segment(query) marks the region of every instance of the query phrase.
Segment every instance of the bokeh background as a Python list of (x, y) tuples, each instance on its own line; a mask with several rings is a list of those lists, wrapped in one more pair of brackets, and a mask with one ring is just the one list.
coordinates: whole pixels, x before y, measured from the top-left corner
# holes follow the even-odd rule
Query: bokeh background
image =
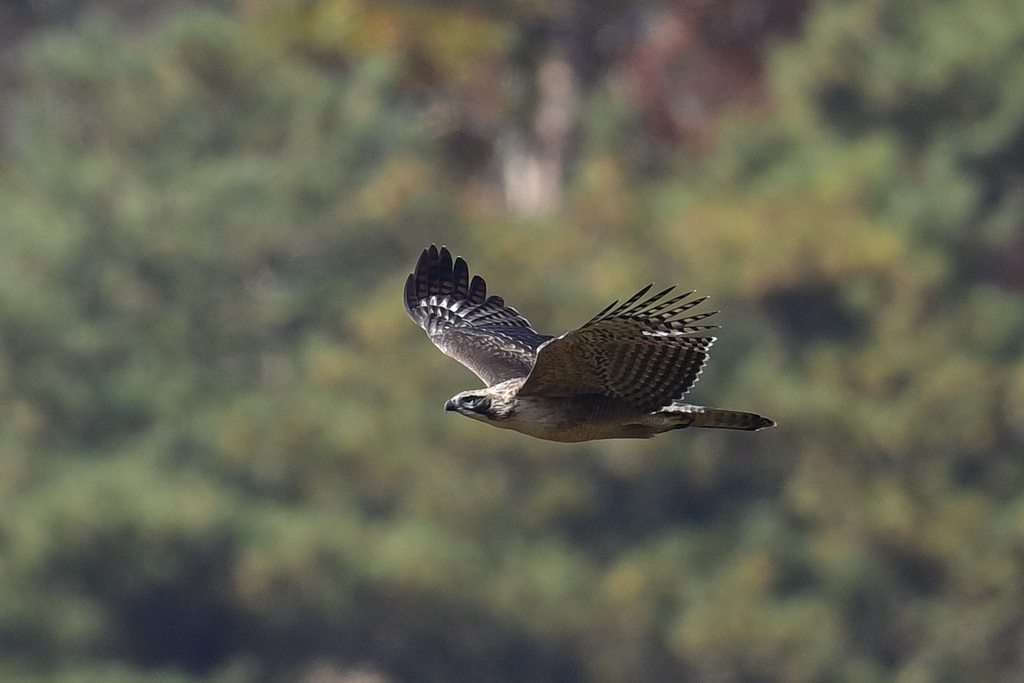
[[(573, 683), (1008, 683), (1024, 680), (1024, 6), (1015, 0), (606, 0), (376, 1), (368, 0), (0, 0), (0, 678), (24, 682)], [(693, 400), (771, 415), (780, 426), (758, 434), (681, 431), (649, 441), (553, 445), (442, 413), (443, 400), (478, 380), (435, 349), (402, 310), (401, 287), (421, 248), (445, 242), (542, 331), (558, 334), (651, 281), (710, 293), (723, 329)]]

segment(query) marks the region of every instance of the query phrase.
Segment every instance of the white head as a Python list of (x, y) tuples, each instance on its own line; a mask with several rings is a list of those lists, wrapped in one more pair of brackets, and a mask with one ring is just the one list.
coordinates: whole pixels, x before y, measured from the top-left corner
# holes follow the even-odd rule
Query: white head
[(455, 395), (444, 404), (445, 411), (452, 411), (480, 421), (493, 422), (504, 420), (512, 416), (514, 408), (514, 399), (500, 392), (496, 392), (491, 388), (465, 391)]

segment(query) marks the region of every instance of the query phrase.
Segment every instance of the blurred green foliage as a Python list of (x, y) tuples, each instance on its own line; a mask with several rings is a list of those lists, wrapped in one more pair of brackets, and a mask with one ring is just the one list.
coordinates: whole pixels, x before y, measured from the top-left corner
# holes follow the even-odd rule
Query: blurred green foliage
[[(760, 101), (716, 116), (711, 146), (695, 149), (656, 137), (629, 87), (629, 57), (607, 58), (581, 91), (576, 144), (559, 213), (518, 219), (495, 209), (494, 168), (459, 159), (458, 137), (435, 117), (438, 91), (472, 117), (481, 140), (530, 109), (537, 26), (562, 12), (557, 2), (501, 2), (488, 13), (457, 3), (241, 2), (232, 14), (173, 5), (139, 22), (92, 10), (64, 27), (42, 26), (9, 47), (0, 130), (0, 671), (10, 681), (83, 681), (674, 681), (916, 683), (1017, 681), (1024, 670), (1024, 184), (1024, 8), (994, 0), (937, 3), (821, 0), (807, 5), (798, 34), (764, 42)], [(771, 415), (781, 426), (759, 435), (683, 432), (646, 442), (546, 443), (442, 415), (443, 399), (477, 380), (434, 349), (401, 310), (401, 286), (420, 249), (446, 242), (543, 331), (561, 332), (652, 279), (712, 292), (723, 329), (696, 399)], [(629, 15), (624, 3), (594, 4), (593, 22)]]

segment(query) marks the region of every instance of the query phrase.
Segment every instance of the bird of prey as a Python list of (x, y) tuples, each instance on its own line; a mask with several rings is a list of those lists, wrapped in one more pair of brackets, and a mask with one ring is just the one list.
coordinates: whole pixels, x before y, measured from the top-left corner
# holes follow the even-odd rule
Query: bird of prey
[(468, 266), (460, 256), (454, 260), (448, 248), (432, 246), (424, 250), (405, 286), (405, 310), (440, 350), (473, 371), (487, 384), (486, 388), (461, 392), (445, 402), (445, 410), (545, 440), (572, 442), (614, 438), (648, 438), (663, 432), (692, 426), (754, 431), (775, 425), (773, 420), (755, 414), (688, 404), (681, 399), (698, 379), (715, 338), (700, 334), (717, 326), (695, 325), (715, 312), (684, 315), (707, 298), (690, 299), (692, 292), (669, 297), (674, 287), (649, 296), (650, 284), (623, 303), (614, 302), (582, 326), (557, 337), (539, 334), (517, 310), (505, 304), (501, 296), (487, 296), (485, 281), (478, 275), (470, 279)]

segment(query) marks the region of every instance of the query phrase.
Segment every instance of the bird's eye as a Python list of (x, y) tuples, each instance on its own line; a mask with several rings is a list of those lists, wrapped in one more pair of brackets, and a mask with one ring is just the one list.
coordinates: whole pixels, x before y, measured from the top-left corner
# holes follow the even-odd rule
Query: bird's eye
[(490, 405), (490, 400), (488, 397), (480, 396), (475, 396), (473, 397), (468, 397), (467, 402), (467, 407), (476, 412), (483, 412), (489, 409)]

